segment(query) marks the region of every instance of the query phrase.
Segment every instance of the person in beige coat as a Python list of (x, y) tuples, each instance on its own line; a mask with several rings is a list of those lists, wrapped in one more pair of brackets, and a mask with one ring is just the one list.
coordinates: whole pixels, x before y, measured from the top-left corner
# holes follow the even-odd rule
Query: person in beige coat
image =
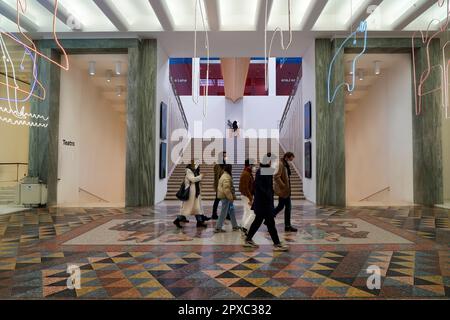
[(233, 203), (236, 198), (235, 193), (235, 189), (233, 184), (232, 171), (232, 166), (228, 164), (223, 166), (223, 173), (219, 179), (218, 188), (218, 198), (221, 199), (222, 207), (220, 215), (217, 222), (216, 227), (214, 231), (215, 233), (226, 232), (222, 229), (225, 218), (229, 214), (232, 223), (233, 231), (240, 230), (240, 228), (237, 223)]
[(189, 216), (195, 215), (197, 222), (197, 227), (207, 227), (203, 219), (203, 212), (201, 198), (200, 182), (204, 176), (200, 172), (199, 164), (192, 163), (186, 167), (186, 171), (184, 184), (185, 188), (189, 188), (189, 197), (187, 201), (183, 201), (181, 206), (180, 215), (175, 219), (174, 223), (178, 228), (182, 228), (180, 222), (188, 222), (185, 216)]

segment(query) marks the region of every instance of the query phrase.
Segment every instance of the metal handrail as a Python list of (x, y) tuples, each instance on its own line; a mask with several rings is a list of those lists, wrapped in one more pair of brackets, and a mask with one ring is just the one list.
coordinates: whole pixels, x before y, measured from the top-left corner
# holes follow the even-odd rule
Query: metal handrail
[(169, 77), (173, 92), (181, 115), (186, 129), (188, 130), (189, 129), (189, 125), (184, 109), (180, 98), (176, 90), (176, 87), (172, 77), (171, 76)]
[(26, 166), (30, 165), (28, 163), (18, 162), (14, 162), (10, 163), (6, 162), (4, 163), (0, 163), (0, 166), (16, 166), (16, 180), (12, 181), (0, 181), (3, 182), (19, 182), (19, 167), (22, 166)]
[(385, 191), (390, 191), (390, 186), (387, 187), (370, 195), (360, 200), (360, 202), (367, 200)]
[(287, 118), (288, 113), (289, 113), (292, 102), (293, 101), (298, 89), (300, 81), (301, 81), (302, 77), (302, 73), (299, 73), (299, 74), (296, 79), (293, 89), (290, 96), (289, 97), (284, 110), (283, 113), (281, 120), (280, 119), (279, 130), (281, 131)]
[(109, 201), (102, 198), (82, 188), (79, 188), (79, 193), (80, 191), (88, 194), (92, 196), (93, 197), (94, 197), (103, 202), (109, 203)]

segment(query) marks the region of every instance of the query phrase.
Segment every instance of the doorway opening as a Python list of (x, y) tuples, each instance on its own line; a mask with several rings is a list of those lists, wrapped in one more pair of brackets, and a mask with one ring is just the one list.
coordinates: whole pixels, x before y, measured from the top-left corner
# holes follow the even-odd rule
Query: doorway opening
[(356, 84), (354, 92), (346, 92), (345, 103), (345, 142), (346, 174), (346, 200), (348, 206), (358, 206), (409, 205), (413, 204), (413, 158), (412, 123), (412, 84), (411, 57), (407, 54), (365, 54), (358, 61), (358, 66), (357, 70), (352, 70), (352, 62), (356, 55), (352, 54), (345, 54), (346, 66), (346, 80), (350, 83), (354, 72)]
[(71, 67), (70, 71), (61, 73), (58, 170), (58, 206), (97, 207), (125, 207), (126, 139), (127, 80), (128, 58), (127, 54), (93, 54), (85, 55), (70, 55)]

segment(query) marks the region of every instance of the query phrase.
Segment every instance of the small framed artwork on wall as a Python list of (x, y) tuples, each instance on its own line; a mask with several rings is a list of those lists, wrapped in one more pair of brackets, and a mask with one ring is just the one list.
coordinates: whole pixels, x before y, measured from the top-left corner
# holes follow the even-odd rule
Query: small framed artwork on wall
[(160, 145), (160, 160), (159, 169), (160, 167), (159, 174), (159, 178), (161, 179), (165, 179), (167, 174), (167, 143), (163, 142), (161, 142)]
[(306, 103), (304, 109), (304, 128), (305, 130), (304, 135), (305, 135), (304, 139), (307, 140), (311, 139), (311, 133), (312, 135), (311, 128), (312, 121), (311, 118), (311, 101), (310, 101)]
[(160, 139), (163, 140), (167, 139), (167, 105), (163, 102), (161, 102), (160, 107)]
[(311, 179), (312, 177), (312, 145), (310, 141), (309, 141), (305, 143), (305, 178)]

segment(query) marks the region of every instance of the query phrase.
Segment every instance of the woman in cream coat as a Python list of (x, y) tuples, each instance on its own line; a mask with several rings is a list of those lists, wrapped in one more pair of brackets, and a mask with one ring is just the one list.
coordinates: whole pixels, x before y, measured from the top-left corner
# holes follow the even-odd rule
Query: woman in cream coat
[(183, 222), (187, 222), (186, 216), (193, 215), (196, 217), (197, 223), (197, 227), (208, 227), (204, 222), (203, 216), (203, 212), (201, 200), (200, 187), (200, 182), (204, 176), (200, 173), (199, 164), (192, 163), (186, 167), (185, 179), (184, 184), (186, 188), (190, 187), (189, 195), (189, 199), (187, 201), (183, 201), (181, 206), (180, 215), (175, 219), (174, 223), (178, 228), (182, 227), (180, 223)]

